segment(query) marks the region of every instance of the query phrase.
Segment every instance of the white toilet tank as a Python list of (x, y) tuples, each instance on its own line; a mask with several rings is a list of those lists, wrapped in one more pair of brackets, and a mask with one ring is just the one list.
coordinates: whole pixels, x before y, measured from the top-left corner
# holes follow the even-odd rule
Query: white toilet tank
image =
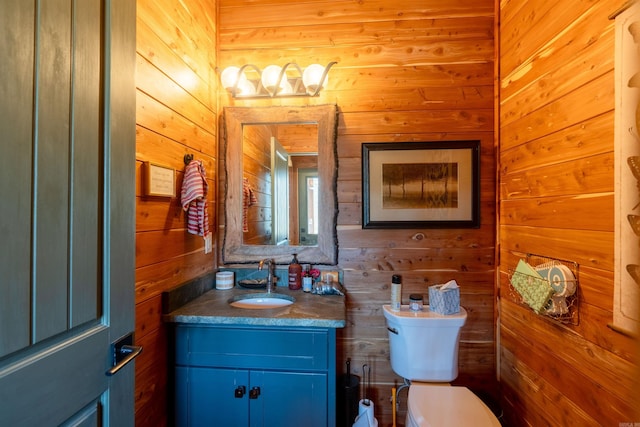
[(460, 313), (452, 315), (441, 315), (430, 311), (426, 305), (422, 311), (415, 312), (409, 310), (409, 305), (402, 305), (400, 311), (392, 311), (389, 305), (383, 305), (383, 311), (387, 322), (389, 339), (391, 365), (394, 372), (402, 377), (413, 381), (432, 382), (451, 382), (458, 376), (458, 351), (460, 331), (466, 320), (467, 316), (466, 310), (461, 307)]

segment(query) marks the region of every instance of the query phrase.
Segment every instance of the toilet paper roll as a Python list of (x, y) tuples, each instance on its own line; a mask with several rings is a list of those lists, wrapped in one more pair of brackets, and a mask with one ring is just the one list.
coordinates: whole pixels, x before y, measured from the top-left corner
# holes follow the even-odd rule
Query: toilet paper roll
[(360, 414), (356, 418), (353, 427), (378, 427), (378, 422), (374, 415), (374, 406), (373, 402), (369, 399), (363, 399), (359, 401), (358, 413)]
[(233, 288), (234, 282), (234, 272), (229, 271), (216, 272), (216, 289), (229, 289)]
[(561, 265), (556, 265), (549, 269), (547, 278), (551, 286), (555, 292), (555, 296), (561, 297), (565, 297), (573, 295), (576, 289), (576, 279), (572, 272), (567, 266), (560, 264)]

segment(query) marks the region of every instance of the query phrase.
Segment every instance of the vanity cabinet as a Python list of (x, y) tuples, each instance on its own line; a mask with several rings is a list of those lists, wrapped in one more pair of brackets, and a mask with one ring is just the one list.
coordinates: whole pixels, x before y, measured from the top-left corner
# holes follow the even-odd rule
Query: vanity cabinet
[(175, 358), (175, 413), (177, 426), (227, 426), (250, 427), (293, 426), (335, 427), (335, 395), (335, 329), (331, 328), (206, 325), (188, 325), (178, 324), (175, 330), (176, 353)]

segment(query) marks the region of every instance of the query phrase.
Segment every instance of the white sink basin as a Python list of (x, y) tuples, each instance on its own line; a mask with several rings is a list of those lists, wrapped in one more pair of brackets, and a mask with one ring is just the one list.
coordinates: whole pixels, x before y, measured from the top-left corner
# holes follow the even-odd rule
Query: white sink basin
[(293, 304), (295, 300), (294, 298), (287, 295), (274, 293), (257, 293), (253, 294), (249, 294), (239, 295), (229, 300), (229, 304), (234, 307), (249, 309), (265, 309), (282, 307)]

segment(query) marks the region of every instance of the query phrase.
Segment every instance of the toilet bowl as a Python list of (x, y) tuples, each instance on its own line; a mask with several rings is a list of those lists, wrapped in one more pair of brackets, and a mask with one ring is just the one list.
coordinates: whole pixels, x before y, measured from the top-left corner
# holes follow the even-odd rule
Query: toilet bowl
[(499, 421), (487, 406), (468, 388), (448, 385), (458, 376), (458, 353), (460, 330), (466, 321), (467, 313), (462, 307), (456, 315), (441, 315), (430, 311), (428, 305), (421, 311), (413, 311), (404, 304), (399, 311), (393, 311), (389, 305), (384, 305), (383, 310), (389, 335), (391, 366), (395, 373), (403, 377), (409, 386), (407, 405), (406, 427), (456, 427), (460, 426), (491, 427), (501, 426)]
[(407, 403), (407, 414), (405, 427), (456, 427), (460, 426), (489, 427), (500, 427), (500, 423), (492, 412), (472, 391), (465, 387), (453, 386), (440, 384), (418, 383), (413, 382), (410, 387)]

